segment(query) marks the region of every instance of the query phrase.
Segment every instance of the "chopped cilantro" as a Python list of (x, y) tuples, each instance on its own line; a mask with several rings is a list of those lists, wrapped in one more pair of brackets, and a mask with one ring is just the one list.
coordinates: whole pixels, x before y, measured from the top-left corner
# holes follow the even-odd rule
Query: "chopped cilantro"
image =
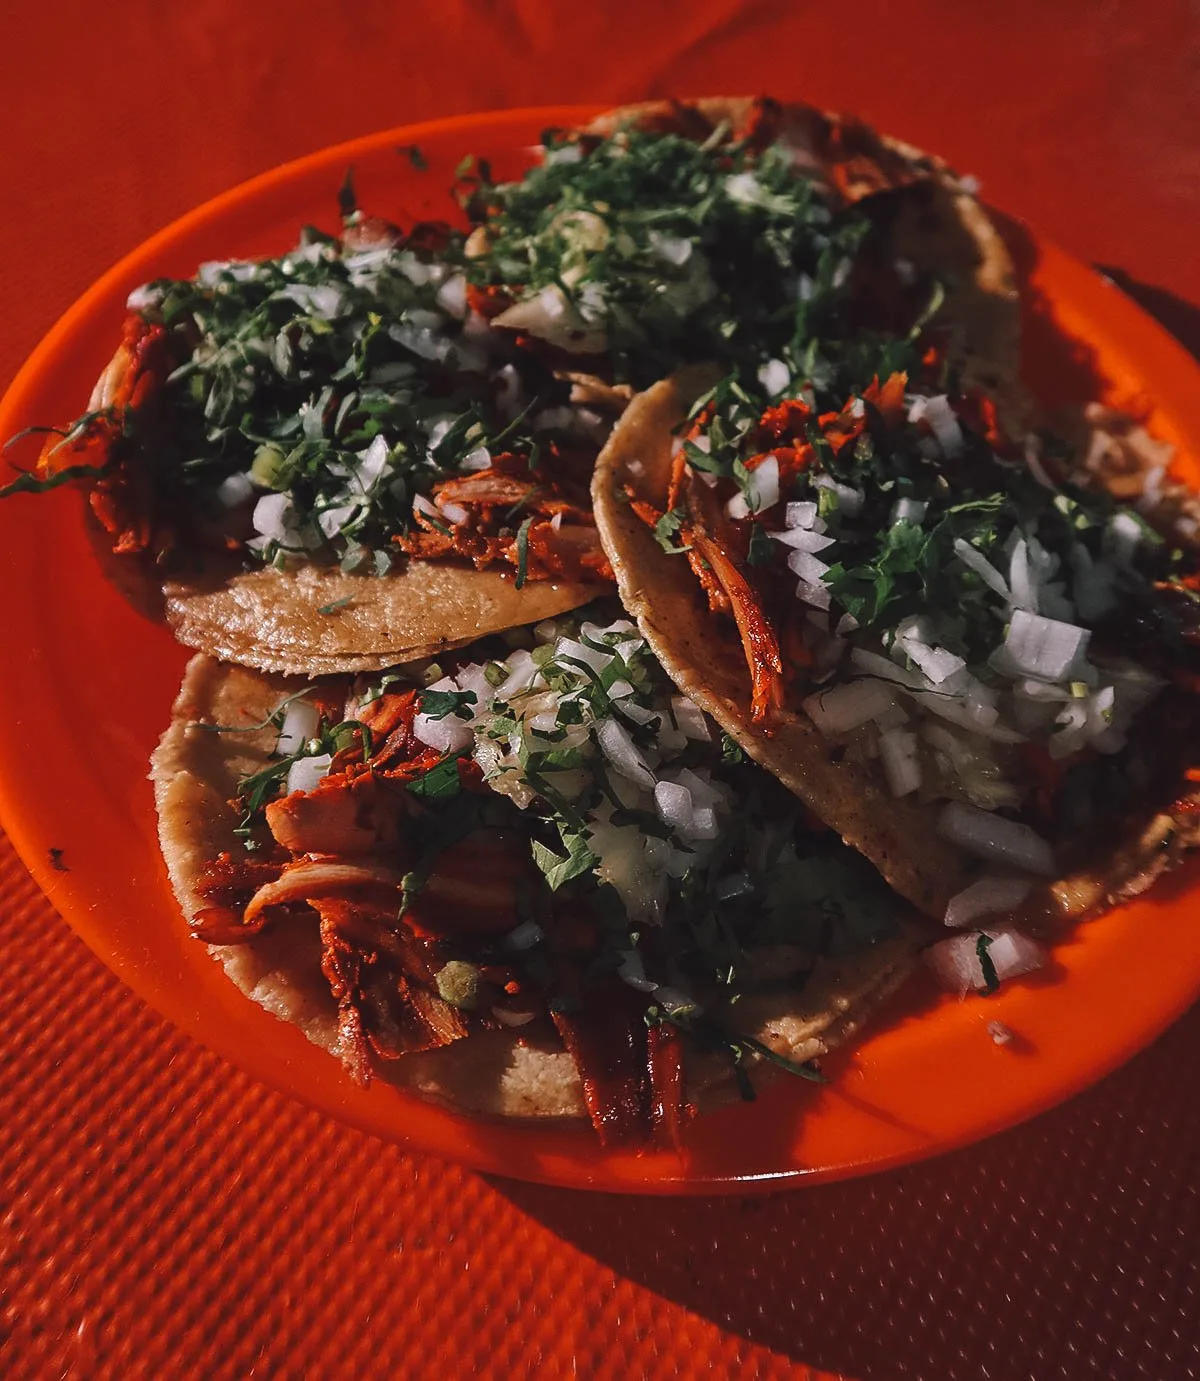
[(426, 772), (406, 784), (409, 792), (417, 797), (441, 799), (457, 796), (461, 787), (457, 756), (448, 756)]
[(989, 951), (993, 943), (993, 938), (981, 931), (976, 942), (976, 954), (982, 973), (984, 984), (982, 991), (985, 995), (990, 995), (997, 991), (1000, 981), (994, 962), (990, 956)]
[(683, 553), (691, 548), (676, 542), (675, 537), (686, 518), (686, 512), (681, 508), (675, 508), (667, 511), (659, 518), (654, 528), (654, 535), (660, 547), (670, 554)]
[(473, 712), (469, 707), (474, 706), (478, 700), (475, 691), (443, 690), (427, 689), (422, 694), (420, 704), (421, 713), (434, 720), (441, 720), (450, 715), (466, 720), (471, 720)]

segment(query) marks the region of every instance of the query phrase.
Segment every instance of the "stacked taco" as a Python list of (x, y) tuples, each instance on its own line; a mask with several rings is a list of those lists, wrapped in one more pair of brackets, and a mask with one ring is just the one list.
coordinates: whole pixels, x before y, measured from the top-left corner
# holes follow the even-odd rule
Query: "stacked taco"
[(521, 180), (498, 184), (482, 162), (461, 171), (458, 225), (398, 227), (360, 212), (347, 182), (339, 235), (309, 231), (275, 260), (204, 264), (193, 279), (150, 282), (131, 297), (123, 339), (82, 417), (48, 439), (35, 466), (3, 493), (80, 484), (96, 549), (120, 588), (197, 652), (152, 765), (164, 858), (187, 923), (244, 992), (342, 1060), (351, 1078), (385, 1078), (474, 1114), (588, 1118), (605, 1143), (678, 1142), (687, 1116), (777, 1070), (819, 1081), (819, 1056), (847, 1038), (926, 953), (954, 986), (984, 988), (1041, 962), (1038, 921), (1088, 912), (1147, 884), (1196, 841), (1186, 763), (1147, 727), (1146, 707), (1192, 741), (1196, 578), (1180, 496), (1145, 515), (1117, 503), (1107, 479), (1146, 441), (1131, 418), (1092, 427), (1083, 461), (1027, 435), (1034, 415), (1018, 384), (1019, 316), (1011, 262), (970, 185), (937, 160), (849, 119), (767, 99), (628, 106), (579, 129), (547, 132), (539, 163)]

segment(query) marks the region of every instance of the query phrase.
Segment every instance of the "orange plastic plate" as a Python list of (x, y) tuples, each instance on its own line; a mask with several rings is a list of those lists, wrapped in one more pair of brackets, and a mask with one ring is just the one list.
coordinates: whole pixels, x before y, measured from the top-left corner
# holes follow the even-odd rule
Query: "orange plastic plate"
[[(364, 1091), (349, 1082), (336, 1062), (237, 993), (202, 947), (189, 939), (160, 862), (146, 762), (167, 718), (188, 655), (164, 630), (141, 619), (104, 580), (82, 534), (78, 495), (60, 492), (0, 504), (0, 575), (5, 593), (4, 675), (0, 678), (0, 814), (21, 855), (51, 900), (88, 946), (141, 996), (194, 1037), (266, 1081), (372, 1133), (484, 1170), (549, 1183), (622, 1191), (694, 1193), (776, 1187), (849, 1176), (924, 1158), (989, 1134), (1057, 1103), (1134, 1054), (1200, 994), (1200, 940), (1194, 867), (1153, 894), (1064, 935), (1048, 971), (1009, 984), (993, 998), (948, 999), (920, 975), (857, 1047), (826, 1062), (833, 1082), (825, 1089), (780, 1079), (753, 1104), (735, 1106), (692, 1124), (683, 1154), (602, 1152), (587, 1130), (504, 1125), (469, 1120), (377, 1084)], [(448, 190), (464, 153), (486, 154), (500, 176), (519, 173), (542, 129), (583, 119), (589, 110), (556, 108), (460, 118), (385, 132), (291, 163), (208, 203), (156, 235), (111, 270), (71, 309), (39, 346), (0, 405), (0, 437), (77, 415), (116, 344), (127, 292), (153, 276), (189, 276), (203, 260), (276, 253), (292, 245), (303, 222), (336, 227), (336, 191), (352, 165), (361, 206), (398, 221), (452, 214)], [(1144, 396), (1153, 400), (1152, 427), (1188, 457), (1200, 456), (1200, 369), (1187, 354), (1111, 285), (1015, 223), (1004, 222), (1025, 289), (1029, 384), (1047, 399)], [(1005, 1023), (1018, 1039), (1000, 1048), (986, 1034), (991, 1019)], [(416, 143), (429, 167), (419, 172), (405, 152)]]

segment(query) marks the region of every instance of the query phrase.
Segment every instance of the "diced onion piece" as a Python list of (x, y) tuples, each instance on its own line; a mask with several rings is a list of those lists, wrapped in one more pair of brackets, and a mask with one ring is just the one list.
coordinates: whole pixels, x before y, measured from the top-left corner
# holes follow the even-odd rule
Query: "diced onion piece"
[(947, 457), (957, 456), (962, 451), (963, 435), (961, 427), (946, 395), (939, 395), (925, 399), (923, 417), (930, 427), (940, 447)]
[(1011, 926), (998, 926), (981, 931), (973, 931), (940, 941), (925, 951), (923, 957), (944, 987), (961, 995), (969, 990), (984, 991), (991, 986), (979, 957), (980, 941), (983, 936), (990, 942), (985, 949), (997, 982), (1043, 967), (1048, 959), (1046, 953), (1038, 943)]
[(1023, 539), (1017, 539), (1010, 559), (1009, 578), (1011, 603), (1014, 608), (1028, 611), (1034, 613), (1038, 613), (1038, 595), (1030, 567), (1028, 543)]
[(482, 471), (491, 468), (491, 454), (487, 447), (479, 446), (468, 453), (459, 463), (459, 469), (468, 472)]
[[(469, 723), (452, 712), (438, 719), (420, 711), (414, 718), (413, 733), (419, 741), (444, 753), (458, 752), (472, 743), (474, 735)], [(453, 678), (444, 677), (428, 688), (435, 691), (457, 691), (459, 687)]]
[(779, 531), (768, 532), (768, 536), (792, 549), (812, 553), (819, 552), (834, 544), (835, 539), (811, 529), (795, 527)]
[(981, 878), (952, 897), (947, 905), (943, 923), (956, 929), (969, 924), (980, 917), (1013, 911), (1026, 900), (1033, 886), (1031, 878), (993, 875)]
[(1103, 537), (1106, 551), (1118, 565), (1129, 566), (1143, 537), (1143, 529), (1137, 518), (1127, 512), (1117, 512), (1109, 521)]
[(801, 550), (795, 550), (790, 553), (787, 560), (788, 567), (805, 583), (814, 585), (819, 583), (830, 567), (828, 563), (823, 562), (809, 552)]
[(780, 480), (778, 459), (772, 454), (768, 456), (748, 474), (744, 491), (735, 495), (726, 505), (726, 511), (731, 518), (742, 519), (766, 510), (778, 503), (780, 495)]
[(426, 495), (418, 494), (413, 498), (413, 507), (414, 511), (434, 519), (440, 520), (441, 514), (437, 506)]
[(600, 353), (606, 348), (607, 338), (604, 329), (586, 322), (557, 285), (550, 285), (531, 297), (515, 304), (493, 318), (492, 325), (526, 332), (573, 353)]
[(506, 663), (509, 673), (506, 679), (492, 691), (492, 697), (497, 700), (507, 701), (517, 694), (530, 688), (538, 674), (538, 668), (533, 660), (532, 654), (526, 649), (516, 649), (508, 657)]
[(1001, 575), (982, 553), (962, 538), (956, 538), (954, 544), (954, 550), (959, 559), (978, 574), (990, 588), (1007, 600), (1010, 593), (1007, 583)]
[(470, 515), (468, 510), (460, 505), (451, 502), (447, 502), (442, 505), (442, 514), (447, 521), (454, 525), (460, 525), (466, 523)]
[(462, 320), (467, 314), (467, 285), (465, 277), (461, 274), (455, 274), (445, 280), (437, 293), (436, 300), (439, 307), (452, 317)]
[(332, 761), (332, 756), (326, 753), (298, 759), (289, 767), (285, 790), (288, 795), (294, 792), (308, 792), (314, 790), (326, 776)]
[(847, 517), (857, 516), (865, 501), (865, 494), (856, 488), (838, 482), (826, 474), (820, 474), (812, 481), (815, 487), (829, 490), (836, 494), (840, 511)]
[(769, 397), (774, 398), (780, 396), (788, 386), (791, 381), (791, 373), (784, 361), (777, 359), (771, 359), (759, 368), (757, 376), (760, 383)]
[(303, 699), (294, 700), (287, 706), (277, 742), (276, 751), (281, 756), (290, 756), (298, 752), (306, 741), (316, 735), (320, 721), (320, 714), (316, 707)]
[(287, 492), (263, 494), (258, 500), (252, 513), (252, 523), (256, 531), (269, 540), (280, 542), (285, 540), (290, 528), (288, 521), (293, 512), (292, 502)]
[(1015, 1033), (1008, 1027), (999, 1021), (993, 1020), (988, 1023), (987, 1028), (988, 1033), (994, 1043), (1001, 1046), (1009, 1044), (1015, 1038)]
[(850, 654), (852, 663), (869, 675), (891, 681), (912, 689), (921, 689), (924, 684), (923, 679), (883, 656), (854, 646)]
[(1053, 854), (1047, 842), (1028, 826), (962, 802), (951, 802), (943, 808), (937, 822), (937, 832), (973, 855), (991, 862), (1042, 875), (1052, 875), (1055, 868)]
[(687, 697), (675, 696), (671, 700), (671, 708), (675, 723), (679, 730), (689, 739), (702, 742), (711, 741), (711, 734), (707, 717), (702, 709)]
[(806, 528), (819, 533), (825, 531), (826, 525), (818, 515), (818, 504), (813, 501), (794, 501), (787, 504), (785, 510), (785, 527), (789, 529), (796, 528)]
[(817, 609), (828, 610), (831, 606), (831, 597), (829, 589), (819, 582), (802, 579), (797, 584), (796, 597), (807, 604)]
[(1007, 630), (1003, 646), (991, 659), (998, 670), (1007, 671), (1044, 681), (1055, 682), (1063, 680), (1084, 657), (1090, 638), (1090, 631), (1079, 626), (1018, 609), (1014, 611)]
[(611, 652), (591, 647), (575, 640), (565, 637), (558, 640), (555, 649), (555, 659), (570, 658), (573, 662), (582, 663), (593, 671), (598, 673), (604, 670), (614, 659)]
[(824, 733), (835, 734), (850, 732), (887, 711), (895, 702), (895, 690), (885, 682), (875, 679), (862, 679), (843, 683), (827, 691), (814, 693), (802, 701), (802, 707), (819, 730)]
[(682, 833), (689, 833), (694, 814), (694, 808), (691, 793), (683, 784), (661, 780), (654, 785), (655, 807), (659, 818), (671, 828)]
[(897, 797), (906, 796), (921, 786), (921, 774), (916, 733), (900, 728), (895, 728), (882, 733), (879, 743), (880, 755), (891, 793)]
[(616, 771), (638, 786), (648, 790), (655, 790), (655, 777), (625, 728), (613, 718), (599, 720), (595, 729), (596, 739), (604, 755), (612, 764)]

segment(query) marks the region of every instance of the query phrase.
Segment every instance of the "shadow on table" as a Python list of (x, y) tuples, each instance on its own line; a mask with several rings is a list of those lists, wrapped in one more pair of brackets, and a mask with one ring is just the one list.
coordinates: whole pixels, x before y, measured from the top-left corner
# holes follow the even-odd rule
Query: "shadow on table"
[[(1194, 1330), (1186, 1329), (1187, 1281), (1200, 1212), (1179, 1214), (1191, 1173), (1187, 1146), (1200, 1144), (1200, 1107), (1177, 1075), (1200, 1056), (1200, 1008), (1127, 1067), (1059, 1109), (976, 1147), (873, 1178), (770, 1196), (678, 1201), (595, 1195), (495, 1180), (492, 1184), (517, 1207), (610, 1268), (724, 1328), (796, 1361), (869, 1381), (921, 1378), (959, 1379), (1183, 1374)], [(1104, 274), (1200, 356), (1200, 308), (1116, 268), (1102, 267)]]
[(1200, 307), (1171, 293), (1165, 289), (1137, 280), (1118, 267), (1096, 264), (1095, 268), (1113, 281), (1116, 286), (1152, 316), (1195, 356), (1200, 357)]
[(494, 1180), (493, 1187), (527, 1215), (616, 1272), (755, 1344), (801, 1363), (867, 1381), (960, 1381), (1182, 1374), (1195, 1331), (1187, 1325), (1187, 1284), (1200, 1211), (1189, 1212), (1190, 1147), (1200, 1143), (1200, 1105), (1178, 1075), (1200, 1056), (1199, 1008), (1125, 1069), (1054, 1112), (975, 1147), (896, 1172), (772, 1196), (679, 1200), (609, 1196)]

